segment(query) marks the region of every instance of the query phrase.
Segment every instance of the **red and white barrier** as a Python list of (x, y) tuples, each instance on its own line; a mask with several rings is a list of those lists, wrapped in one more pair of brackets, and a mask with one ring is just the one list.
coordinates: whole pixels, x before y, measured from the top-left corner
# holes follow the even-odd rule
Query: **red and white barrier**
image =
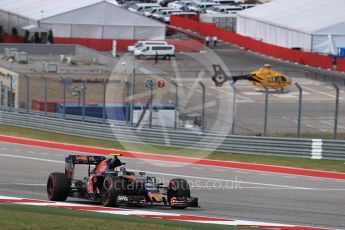
[(289, 61), (295, 63), (328, 69), (332, 69), (333, 65), (333, 59), (330, 57), (313, 53), (305, 52), (299, 50), (295, 50), (266, 43), (247, 37), (241, 35), (218, 27), (212, 23), (207, 23), (194, 20), (177, 16), (172, 16), (170, 21), (170, 25), (182, 28), (191, 30), (200, 34), (204, 36), (217, 36), (221, 40), (232, 43), (250, 50), (269, 56)]

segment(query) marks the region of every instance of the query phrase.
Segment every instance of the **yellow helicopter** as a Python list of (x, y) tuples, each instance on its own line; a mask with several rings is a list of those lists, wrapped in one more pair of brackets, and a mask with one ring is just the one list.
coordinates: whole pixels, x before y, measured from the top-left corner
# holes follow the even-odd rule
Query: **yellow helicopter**
[(215, 82), (216, 86), (221, 86), (228, 80), (234, 83), (238, 80), (247, 80), (253, 83), (257, 87), (261, 90), (265, 90), (265, 86), (274, 90), (281, 93), (286, 92), (287, 88), (292, 84), (289, 78), (279, 71), (275, 71), (271, 69), (271, 65), (265, 64), (263, 68), (260, 68), (248, 74), (244, 75), (232, 76), (230, 77), (226, 75), (224, 71), (220, 65), (213, 65), (215, 73), (212, 77), (212, 80)]

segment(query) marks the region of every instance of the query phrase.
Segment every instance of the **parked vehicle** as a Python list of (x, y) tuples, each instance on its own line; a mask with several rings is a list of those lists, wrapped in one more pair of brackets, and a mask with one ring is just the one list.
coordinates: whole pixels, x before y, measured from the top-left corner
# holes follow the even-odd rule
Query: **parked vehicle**
[(167, 45), (167, 42), (165, 41), (139, 41), (137, 42), (133, 45), (132, 46), (128, 46), (128, 50), (129, 52), (133, 52), (137, 49), (141, 49), (145, 46), (150, 45)]
[(240, 1), (232, 0), (212, 0), (210, 1), (214, 2), (218, 4), (225, 5), (237, 5), (241, 2)]
[(165, 8), (158, 10), (156, 13), (152, 14), (152, 18), (154, 18), (158, 20), (160, 20), (163, 16), (168, 14), (168, 12), (173, 11), (178, 11), (178, 10), (170, 8)]
[(240, 6), (244, 9), (248, 9), (256, 6), (260, 4), (241, 4), (238, 6)]
[(163, 57), (164, 59), (169, 58), (169, 59), (174, 56), (175, 56), (175, 46), (171, 45), (147, 45), (142, 48), (143, 49), (138, 49), (134, 50), (134, 55), (139, 58), (142, 59), (146, 58), (147, 57)]
[(183, 8), (181, 10), (189, 11), (189, 6), (194, 4), (196, 2), (194, 1), (187, 1), (183, 3)]
[(168, 23), (170, 22), (170, 17), (173, 15), (181, 15), (179, 16), (186, 15), (198, 15), (194, 12), (189, 12), (178, 10), (180, 11), (172, 11), (167, 14), (168, 15), (163, 15), (161, 19), (159, 19), (163, 22)]
[(167, 11), (163, 10), (165, 11), (161, 11), (157, 19), (161, 21), (166, 23), (170, 22), (170, 15), (173, 13), (181, 13), (184, 11), (178, 10), (165, 10)]
[(177, 15), (181, 16), (185, 15), (183, 16), (197, 15), (197, 13), (195, 12), (190, 12), (192, 11), (186, 12), (187, 11), (182, 11), (180, 12), (172, 12), (169, 16), (169, 17), (165, 17), (164, 20), (165, 23), (170, 23), (170, 18), (172, 15)]
[(214, 6), (207, 9), (204, 11), (208, 14), (228, 14), (237, 13), (237, 11), (241, 11), (242, 9), (242, 7), (231, 5), (221, 5), (217, 6)]
[(166, 10), (175, 10), (172, 8), (166, 7), (162, 7), (157, 10), (154, 10), (156, 11), (149, 16), (156, 19), (158, 19), (160, 12)]
[(159, 10), (163, 8), (164, 7), (151, 7), (153, 8), (148, 8), (144, 10), (143, 15), (147, 17), (153, 17), (151, 16)]
[(198, 12), (202, 12), (206, 10), (206, 9), (211, 7), (213, 6), (220, 5), (214, 2), (195, 2), (191, 4), (188, 7), (189, 10), (191, 11)]
[(137, 12), (143, 11), (148, 8), (156, 7), (160, 7), (161, 6), (157, 3), (138, 3), (134, 4), (130, 6), (129, 6), (128, 10), (132, 12), (139, 13)]
[(174, 1), (175, 0), (162, 0), (159, 4), (163, 7), (167, 7), (168, 4)]
[(180, 1), (175, 1), (168, 4), (168, 7), (182, 10), (188, 9), (187, 8), (186, 9), (187, 5), (192, 3), (196, 1), (192, 0), (182, 0)]

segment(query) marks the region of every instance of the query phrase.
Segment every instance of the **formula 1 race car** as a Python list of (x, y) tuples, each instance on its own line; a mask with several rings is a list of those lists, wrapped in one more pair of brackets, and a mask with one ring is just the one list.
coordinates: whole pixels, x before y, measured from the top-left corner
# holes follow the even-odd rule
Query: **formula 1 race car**
[[(190, 197), (190, 189), (186, 180), (180, 178), (170, 180), (168, 186), (165, 186), (161, 183), (157, 183), (156, 177), (147, 176), (143, 171), (137, 175), (133, 172), (128, 172), (118, 157), (121, 154), (112, 154), (113, 157), (107, 158), (103, 156), (89, 155), (70, 155), (65, 158), (65, 173), (54, 172), (49, 175), (47, 183), (47, 192), (49, 200), (54, 201), (64, 201), (69, 197), (87, 199), (101, 202), (105, 206), (110, 207), (122, 205), (130, 206), (155, 205), (163, 205), (178, 209), (184, 209), (188, 207), (198, 207), (198, 198)], [(74, 171), (76, 165), (88, 165), (88, 176), (81, 179), (74, 179)], [(91, 170), (91, 166), (95, 167)]]

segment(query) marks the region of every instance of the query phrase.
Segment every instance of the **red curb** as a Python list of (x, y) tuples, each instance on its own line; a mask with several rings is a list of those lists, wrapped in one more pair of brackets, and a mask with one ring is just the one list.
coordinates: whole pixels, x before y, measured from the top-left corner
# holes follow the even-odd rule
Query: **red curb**
[(7, 203), (45, 203), (49, 204), (54, 202), (40, 200), (24, 199), (0, 199), (0, 202)]
[(64, 209), (68, 209), (82, 211), (121, 211), (125, 209), (117, 208), (109, 208), (105, 207), (91, 206), (69, 206), (61, 205), (57, 206), (53, 205), (49, 205), (46, 207), (54, 207)]
[(254, 227), (260, 229), (264, 229), (281, 230), (329, 230), (331, 229), (325, 228), (310, 227), (296, 226), (265, 226), (247, 225), (237, 225), (240, 227)]
[(136, 158), (148, 160), (155, 160), (172, 162), (205, 165), (222, 167), (245, 170), (249, 170), (265, 172), (288, 174), (292, 175), (317, 177), (331, 179), (338, 179), (345, 180), (345, 173), (325, 171), (313, 170), (289, 167), (269, 165), (250, 163), (246, 163), (231, 161), (227, 161), (213, 160), (194, 158), (175, 156), (129, 151), (86, 146), (71, 144), (52, 142), (10, 136), (0, 135), (0, 141), (3, 142), (27, 145), (32, 146), (50, 148), (69, 151), (73, 151), (107, 155), (115, 152), (120, 153), (127, 158)]

